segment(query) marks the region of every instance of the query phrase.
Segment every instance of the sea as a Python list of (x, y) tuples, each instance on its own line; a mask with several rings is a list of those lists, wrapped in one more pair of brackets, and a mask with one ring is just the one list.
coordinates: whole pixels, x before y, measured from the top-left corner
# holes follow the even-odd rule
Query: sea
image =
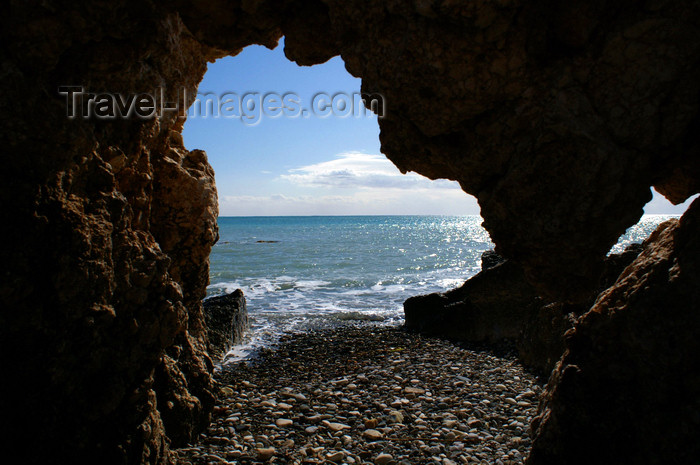
[[(235, 362), (253, 357), (260, 349), (274, 346), (285, 333), (301, 332), (335, 326), (354, 321), (370, 321), (385, 325), (400, 325), (403, 321), (403, 302), (411, 296), (449, 290), (458, 286), (481, 270), (480, 256), (493, 245), (479, 215), (469, 216), (300, 216), (278, 217), (220, 217), (218, 221), (220, 238), (210, 255), (210, 284), (207, 291), (208, 297), (243, 289), (252, 326), (243, 343), (231, 349), (223, 363)], [(641, 242), (662, 222), (673, 216), (646, 215), (623, 235), (610, 253), (620, 252), (632, 242)]]

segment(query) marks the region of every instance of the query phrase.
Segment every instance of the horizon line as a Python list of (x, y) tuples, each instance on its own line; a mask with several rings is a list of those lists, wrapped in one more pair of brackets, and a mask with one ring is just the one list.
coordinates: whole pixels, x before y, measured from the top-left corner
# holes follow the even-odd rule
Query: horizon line
[[(383, 217), (387, 216), (392, 217), (400, 217), (411, 216), (428, 217), (432, 216), (443, 217), (455, 217), (482, 216), (479, 214), (297, 214), (295, 215), (218, 215), (217, 218), (274, 218), (297, 217), (307, 217), (311, 218), (316, 217)], [(684, 214), (678, 213), (644, 213), (641, 217), (650, 216), (671, 216), (680, 217)]]
[(482, 216), (479, 214), (298, 214), (296, 215), (220, 215), (216, 218), (260, 218), (283, 217), (359, 217), (357, 216), (365, 217), (369, 217), (392, 216), (396, 217), (405, 216), (443, 216), (447, 217), (454, 216)]

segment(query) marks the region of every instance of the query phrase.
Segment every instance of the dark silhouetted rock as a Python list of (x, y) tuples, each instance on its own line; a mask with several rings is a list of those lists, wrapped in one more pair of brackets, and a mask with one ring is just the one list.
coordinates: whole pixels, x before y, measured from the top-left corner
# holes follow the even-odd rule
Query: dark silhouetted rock
[(492, 342), (508, 339), (514, 340), (519, 336), (526, 319), (534, 307), (541, 304), (534, 289), (526, 280), (520, 266), (511, 261), (506, 261), (496, 266), (482, 271), (467, 281), (460, 288), (444, 293), (437, 293), (409, 298), (404, 304), (406, 330), (417, 331), (427, 335), (434, 335), (462, 341), (481, 342)]
[(485, 252), (481, 255), (481, 267), (482, 271), (492, 268), (496, 266), (505, 261), (505, 259), (498, 254), (492, 249)]
[(603, 270), (596, 289), (590, 296), (588, 300), (578, 304), (571, 304), (559, 302), (553, 302), (542, 306), (531, 312), (524, 324), (516, 344), (521, 361), (546, 379), (563, 353), (565, 346), (565, 333), (573, 327), (579, 317), (590, 309), (598, 295), (614, 284), (618, 277), (629, 264), (638, 256), (642, 249), (642, 244), (635, 243), (629, 245), (622, 253), (609, 255), (604, 262)]
[(508, 339), (515, 342), (521, 361), (542, 376), (547, 377), (563, 353), (565, 345), (564, 334), (574, 326), (577, 318), (589, 309), (598, 294), (612, 285), (620, 274), (636, 257), (642, 249), (641, 244), (632, 244), (619, 254), (612, 254), (606, 259), (597, 289), (586, 302), (579, 304), (548, 302), (537, 296), (536, 290), (528, 283), (521, 268), (511, 261), (505, 261), (492, 251), (482, 253), (482, 271), (467, 281), (460, 288), (447, 292), (409, 298), (404, 304), (405, 329), (461, 341), (493, 343)]
[(242, 290), (238, 289), (231, 293), (204, 299), (203, 306), (204, 315), (207, 327), (208, 345), (209, 354), (215, 359), (221, 360), (231, 346), (238, 344), (249, 327), (249, 323), (245, 297)]
[(700, 203), (696, 200), (680, 221), (672, 220), (660, 225), (645, 243), (643, 251), (611, 287), (602, 294), (593, 306), (567, 335), (565, 353), (551, 377), (533, 425), (534, 441), (528, 465), (641, 463), (645, 464), (694, 463), (700, 454), (700, 443), (697, 439), (700, 431), (700, 323)]
[(524, 321), (516, 344), (520, 360), (545, 380), (548, 378), (557, 361), (561, 358), (565, 347), (565, 333), (574, 326), (577, 318), (585, 309), (580, 305), (568, 304), (555, 302), (533, 308)]
[(655, 186), (677, 204), (700, 190), (700, 144), (697, 140), (700, 103), (697, 81), (700, 46), (700, 4), (694, 0), (670, 2), (556, 0), (552, 2), (501, 1), (365, 3), (311, 0), (303, 2), (264, 0), (257, 2), (231, 2), (223, 15), (218, 2), (179, 3), (178, 14), (187, 28), (200, 43), (214, 48), (212, 54), (236, 53), (247, 44), (257, 43), (272, 47), (284, 34), (286, 57), (303, 65), (311, 65), (340, 54), (349, 73), (362, 79), (362, 92), (382, 94), (387, 107), (379, 121), (382, 152), (403, 172), (414, 171), (428, 177), (455, 180), (478, 199), (485, 225), (502, 256), (519, 261), (529, 280), (554, 301), (584, 302), (595, 287), (607, 252), (625, 230), (639, 220)]

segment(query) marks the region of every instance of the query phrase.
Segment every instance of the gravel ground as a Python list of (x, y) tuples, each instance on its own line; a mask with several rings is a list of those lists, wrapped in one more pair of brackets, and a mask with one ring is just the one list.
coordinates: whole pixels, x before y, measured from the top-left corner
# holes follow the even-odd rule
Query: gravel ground
[(471, 463), (510, 464), (523, 463), (530, 447), (528, 424), (535, 413), (540, 387), (512, 356), (498, 356), (486, 351), (465, 349), (449, 342), (407, 333), (400, 329), (367, 324), (346, 324), (336, 329), (286, 336), (274, 350), (263, 351), (255, 361), (233, 365), (218, 375), (220, 395), (211, 426), (195, 445), (174, 451), (178, 464), (261, 463), (292, 464), (454, 464)]

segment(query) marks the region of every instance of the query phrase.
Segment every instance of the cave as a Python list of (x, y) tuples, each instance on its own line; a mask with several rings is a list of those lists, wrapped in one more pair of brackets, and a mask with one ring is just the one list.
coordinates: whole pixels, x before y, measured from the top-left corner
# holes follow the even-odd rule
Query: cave
[[(2, 171), (2, 351), (5, 369), (2, 436), (6, 449), (24, 449), (27, 463), (171, 463), (169, 449), (192, 441), (208, 424), (216, 397), (201, 305), (208, 282), (208, 255), (217, 237), (217, 194), (205, 152), (185, 150), (181, 135), (183, 120), (171, 111), (160, 117), (68, 118), (63, 86), (83, 86), (90, 92), (130, 95), (162, 89), (161, 100), (177, 103), (182, 88), (193, 96), (210, 60), (238, 53), (251, 43), (272, 47), (284, 36), (286, 57), (302, 66), (320, 63), (339, 55), (367, 93), (381, 93), (391, 105), (380, 122), (382, 152), (401, 170), (459, 182), (464, 191), (475, 196), (498, 253), (517, 263), (540, 294), (572, 304), (589, 298), (608, 251), (625, 229), (637, 222), (653, 187), (676, 205), (700, 191), (699, 96), (700, 3), (693, 1), (464, 1), (391, 0), (386, 2), (266, 0), (61, 2), (12, 0), (3, 21), (2, 119), (6, 166)], [(535, 421), (530, 464), (595, 463), (690, 463), (697, 457), (700, 426), (699, 299), (699, 207), (697, 199), (680, 220), (665, 223), (647, 240), (644, 251), (567, 334), (567, 349), (551, 375)]]

